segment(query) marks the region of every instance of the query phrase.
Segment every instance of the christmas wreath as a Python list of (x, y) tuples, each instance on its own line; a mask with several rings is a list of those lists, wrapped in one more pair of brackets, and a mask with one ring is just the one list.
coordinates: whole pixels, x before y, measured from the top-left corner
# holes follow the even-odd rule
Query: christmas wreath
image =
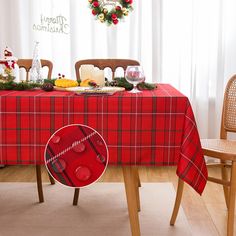
[(105, 22), (109, 25), (115, 24), (114, 25), (118, 24), (119, 20), (123, 18), (124, 16), (128, 16), (129, 12), (133, 10), (132, 4), (134, 0), (87, 0), (89, 1), (89, 5), (92, 10), (92, 14), (97, 17), (97, 18), (101, 23), (105, 23)]

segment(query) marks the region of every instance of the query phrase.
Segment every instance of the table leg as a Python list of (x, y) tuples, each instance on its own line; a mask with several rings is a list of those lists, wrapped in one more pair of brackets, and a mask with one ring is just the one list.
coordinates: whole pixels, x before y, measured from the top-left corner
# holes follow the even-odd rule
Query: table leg
[(136, 165), (134, 168), (135, 174), (136, 190), (137, 206), (139, 212), (141, 211), (140, 202), (139, 188), (141, 187), (141, 184), (139, 176), (138, 168)]
[(77, 205), (78, 203), (79, 194), (80, 190), (79, 188), (75, 188), (73, 201), (73, 205)]
[(179, 178), (178, 181), (178, 185), (177, 189), (176, 198), (173, 211), (172, 214), (170, 222), (170, 225), (174, 225), (178, 214), (181, 201), (183, 192), (184, 185), (184, 181), (183, 180)]
[(125, 187), (127, 200), (129, 215), (131, 228), (132, 236), (140, 236), (140, 229), (137, 204), (136, 188), (135, 167), (133, 166), (123, 166), (123, 171)]
[(141, 183), (139, 175), (138, 168), (137, 166), (133, 167), (135, 168), (136, 175), (138, 184), (138, 187), (141, 187)]
[(42, 185), (41, 169), (41, 165), (36, 165), (36, 169), (37, 185), (38, 193), (39, 201), (40, 203), (44, 202), (43, 190)]
[(54, 185), (55, 183), (55, 181), (53, 177), (48, 173), (49, 178), (51, 185)]

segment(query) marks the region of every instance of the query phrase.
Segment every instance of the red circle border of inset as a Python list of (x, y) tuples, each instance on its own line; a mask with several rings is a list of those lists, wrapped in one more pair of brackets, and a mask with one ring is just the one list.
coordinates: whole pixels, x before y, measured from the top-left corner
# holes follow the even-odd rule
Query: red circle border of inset
[[(47, 142), (45, 146), (44, 153), (44, 158), (45, 164), (47, 171), (53, 179), (61, 185), (65, 187), (76, 189), (86, 188), (87, 187), (97, 182), (102, 177), (106, 170), (108, 165), (109, 157), (109, 153), (107, 145), (103, 137), (98, 131), (91, 127), (87, 125), (81, 124), (68, 124), (70, 125), (66, 125), (56, 130), (50, 137)], [(47, 166), (46, 161), (46, 153), (47, 147), (50, 141), (54, 135), (55, 134), (61, 130), (70, 126), (82, 126), (92, 130), (97, 133), (104, 143), (105, 144), (107, 156), (106, 157), (106, 164), (104, 169), (100, 176), (94, 181), (91, 183), (87, 185), (79, 187), (69, 186), (64, 184), (59, 181), (52, 175), (51, 174)]]

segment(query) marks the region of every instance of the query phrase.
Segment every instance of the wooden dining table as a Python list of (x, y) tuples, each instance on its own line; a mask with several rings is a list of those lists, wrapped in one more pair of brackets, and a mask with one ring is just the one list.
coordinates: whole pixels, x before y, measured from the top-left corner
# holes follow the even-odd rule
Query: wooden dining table
[(132, 235), (140, 235), (138, 212), (137, 175), (137, 166), (176, 166), (176, 175), (195, 189), (201, 195), (207, 182), (207, 169), (202, 151), (196, 123), (189, 99), (175, 88), (168, 84), (158, 84), (156, 90), (146, 90), (141, 93), (133, 94), (126, 91), (116, 93), (112, 95), (78, 95), (73, 92), (61, 91), (46, 92), (41, 90), (23, 91), (0, 91), (0, 164), (9, 165), (44, 165), (44, 149), (49, 138), (58, 129), (69, 124), (81, 124), (89, 126), (98, 131), (107, 143), (109, 154), (109, 165), (122, 166), (124, 177)]

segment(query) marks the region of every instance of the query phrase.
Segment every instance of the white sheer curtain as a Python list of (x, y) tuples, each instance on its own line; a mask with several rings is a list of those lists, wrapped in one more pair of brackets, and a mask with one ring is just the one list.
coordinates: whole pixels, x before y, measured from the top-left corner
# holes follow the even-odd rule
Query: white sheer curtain
[[(18, 58), (28, 58), (32, 57), (34, 41), (40, 41), (40, 57), (52, 60), (54, 64), (53, 74), (62, 73), (75, 79), (74, 64), (78, 59), (95, 58), (131, 58), (139, 60), (143, 66), (146, 74), (147, 81), (154, 81), (166, 83), (170, 83), (190, 98), (195, 114), (201, 137), (217, 137), (219, 133), (220, 116), (224, 87), (230, 76), (236, 73), (236, 16), (234, 10), (236, 6), (236, 0), (134, 0), (134, 11), (122, 22), (115, 26), (108, 27), (94, 20), (89, 8), (87, 0), (0, 0), (0, 56), (6, 44), (12, 48)], [(68, 25), (65, 33), (53, 33), (34, 29), (42, 24), (42, 19), (53, 18), (58, 16), (64, 17), (63, 24)]]
[(229, 78), (236, 72), (236, 53), (235, 55), (236, 46), (231, 42), (235, 42), (236, 36), (235, 23), (236, 17), (233, 9), (236, 7), (236, 2), (232, 0), (222, 1), (224, 0), (164, 0), (162, 10), (163, 15), (162, 20), (162, 80), (174, 85), (190, 98), (193, 106), (200, 133), (203, 138), (211, 137), (211, 138), (219, 136), (220, 121), (224, 87)]
[[(224, 30), (223, 26), (224, 22), (224, 16), (223, 1), (219, 0), (192, 0), (194, 1), (184, 0), (175, 1), (169, 0), (165, 0), (163, 11), (163, 39), (162, 76), (163, 80), (173, 84), (191, 99), (194, 109), (199, 128), (201, 131), (201, 137), (211, 137), (216, 136), (219, 129), (220, 121), (220, 114), (224, 80), (223, 68), (224, 64), (223, 40)], [(219, 95), (219, 100), (216, 99)]]
[[(149, 0), (143, 1), (139, 0), (134, 2), (135, 9), (125, 21), (116, 26), (112, 26), (108, 27), (104, 24), (95, 21), (88, 6), (88, 0), (17, 0), (0, 0), (0, 8), (5, 10), (0, 16), (0, 22), (1, 31), (6, 33), (0, 37), (0, 48), (1, 52), (6, 45), (10, 46), (18, 57), (32, 57), (34, 42), (39, 40), (41, 51), (41, 58), (51, 59), (54, 64), (54, 75), (60, 72), (69, 76), (75, 77), (74, 64), (78, 59), (95, 58), (132, 58), (140, 61), (145, 69), (148, 80), (159, 80), (157, 74), (152, 76), (153, 68), (158, 68), (156, 57), (161, 50), (157, 47), (160, 36), (158, 29), (160, 22), (156, 17), (160, 18), (159, 9), (160, 2)], [(41, 25), (41, 17), (52, 17), (63, 16), (67, 19), (66, 22), (69, 26), (69, 34), (55, 33), (34, 30), (33, 26)]]

